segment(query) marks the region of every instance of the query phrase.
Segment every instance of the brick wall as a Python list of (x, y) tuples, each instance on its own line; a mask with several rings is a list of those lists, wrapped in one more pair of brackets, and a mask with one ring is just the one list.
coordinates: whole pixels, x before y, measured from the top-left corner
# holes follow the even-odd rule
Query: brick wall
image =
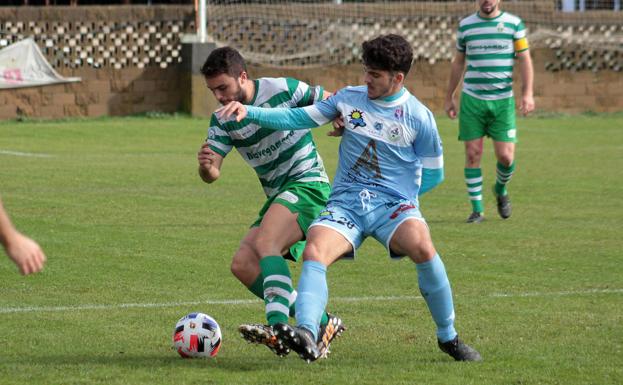
[(0, 119), (14, 119), (20, 117), (48, 118), (114, 116), (136, 114), (155, 111), (172, 113), (180, 110), (184, 89), (180, 87), (181, 76), (177, 68), (148, 68), (144, 69), (130, 68), (117, 70), (109, 69), (86, 69), (62, 71), (64, 76), (77, 76), (82, 78), (81, 82), (6, 90), (0, 90)]

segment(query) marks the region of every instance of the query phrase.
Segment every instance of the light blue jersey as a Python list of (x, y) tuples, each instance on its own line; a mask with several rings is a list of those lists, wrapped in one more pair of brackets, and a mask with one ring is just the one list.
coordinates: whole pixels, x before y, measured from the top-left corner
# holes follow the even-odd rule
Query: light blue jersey
[(325, 124), (341, 115), (346, 127), (339, 148), (339, 161), (330, 202), (349, 204), (355, 199), (363, 205), (365, 199), (360, 196), (361, 191), (368, 191), (371, 197), (380, 197), (379, 201), (389, 201), (408, 200), (417, 203), (418, 196), (434, 187), (443, 180), (443, 156), (442, 145), (432, 112), (404, 88), (396, 94), (384, 99), (372, 100), (367, 97), (367, 86), (345, 87), (330, 98), (306, 107), (294, 109), (267, 109), (248, 107), (248, 117), (257, 121), (260, 125), (277, 129), (312, 128)]

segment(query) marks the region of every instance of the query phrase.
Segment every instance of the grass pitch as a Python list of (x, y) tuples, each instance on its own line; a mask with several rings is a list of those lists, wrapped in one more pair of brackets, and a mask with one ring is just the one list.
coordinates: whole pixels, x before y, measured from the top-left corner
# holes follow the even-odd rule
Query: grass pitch
[[(623, 259), (621, 255), (623, 219), (623, 115), (520, 118), (516, 173), (509, 187), (514, 209), (513, 218), (503, 221), (497, 216), (491, 190), (495, 164), (489, 140), (484, 157), (485, 197), (487, 221), (476, 226), (463, 223), (470, 211), (463, 180), (463, 148), (456, 138), (456, 121), (438, 120), (445, 148), (446, 182), (421, 199), (422, 208), (453, 285), (459, 335), (482, 353), (485, 361), (479, 364), (456, 363), (436, 348), (433, 323), (418, 292), (415, 269), (409, 260), (393, 262), (373, 239), (365, 242), (355, 262), (339, 262), (329, 269), (330, 310), (342, 316), (349, 330), (333, 345), (330, 358), (308, 365), (295, 356), (279, 359), (266, 348), (246, 344), (236, 335), (237, 324), (263, 321), (263, 304), (244, 289), (229, 272), (229, 260), (264, 199), (257, 179), (236, 153), (226, 158), (221, 180), (209, 186), (201, 182), (196, 173), (196, 151), (205, 137), (208, 121), (179, 117), (160, 119), (138, 118), (48, 122), (0, 122), (0, 194), (16, 226), (41, 244), (49, 259), (43, 273), (22, 278), (8, 259), (0, 255), (0, 384), (599, 384), (618, 384), (623, 376)], [(171, 333), (177, 319), (190, 311), (203, 311), (217, 318), (225, 340), (219, 355), (213, 360), (183, 360), (170, 348)], [(323, 127), (314, 133), (331, 177), (334, 173), (338, 140), (325, 137)], [(291, 265), (294, 278), (300, 273), (300, 265)]]

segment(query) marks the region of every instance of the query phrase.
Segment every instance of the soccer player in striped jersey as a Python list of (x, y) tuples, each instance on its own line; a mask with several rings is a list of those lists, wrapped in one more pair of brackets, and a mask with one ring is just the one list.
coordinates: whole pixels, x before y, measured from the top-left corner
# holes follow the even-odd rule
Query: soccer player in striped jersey
[[(243, 338), (250, 342), (267, 345), (277, 355), (284, 356), (290, 351), (274, 337), (272, 325), (288, 321), (289, 315), (293, 316), (296, 293), (293, 289), (290, 271), (285, 258), (297, 261), (302, 253), (305, 236), (310, 223), (318, 215), (325, 204), (330, 192), (329, 180), (309, 130), (278, 132), (266, 129), (249, 121), (237, 122), (224, 121), (212, 114), (207, 140), (198, 151), (199, 175), (207, 183), (212, 183), (219, 178), (223, 160), (234, 147), (246, 162), (255, 170), (267, 199), (233, 257), (231, 271), (252, 293), (265, 301), (265, 314), (269, 325), (255, 324), (240, 325), (239, 330)], [(234, 101), (250, 105), (265, 107), (293, 107), (310, 105), (331, 94), (319, 86), (311, 87), (303, 82), (289, 78), (269, 78), (249, 79), (243, 57), (233, 48), (224, 47), (213, 50), (200, 70), (205, 78), (207, 86), (222, 105)], [(344, 330), (341, 320), (336, 316), (323, 312), (322, 319), (324, 343), (319, 346), (323, 356), (327, 355), (330, 342)]]
[(459, 140), (464, 141), (466, 156), (464, 174), (472, 211), (466, 223), (478, 223), (484, 220), (484, 214), (481, 161), (483, 149), (483, 140), (485, 136), (491, 137), (497, 162), (496, 167), (496, 181), (492, 192), (496, 195), (498, 213), (504, 219), (510, 218), (512, 211), (507, 186), (515, 170), (515, 162), (514, 155), (517, 138), (512, 80), (514, 61), (518, 61), (522, 81), (520, 110), (525, 116), (535, 109), (533, 94), (533, 68), (526, 36), (526, 29), (521, 19), (500, 9), (500, 0), (478, 0), (479, 11), (460, 20), (457, 36), (457, 52), (452, 63), (450, 78), (445, 101), (445, 111), (452, 120), (457, 117), (455, 91), (464, 73), (459, 116)]
[(404, 87), (404, 80), (412, 65), (413, 53), (410, 44), (401, 36), (389, 34), (362, 43), (365, 85), (345, 88), (329, 98), (310, 106), (292, 109), (263, 109), (232, 102), (220, 110), (221, 118), (236, 114), (236, 120), (253, 121), (263, 126), (282, 130), (320, 126), (339, 116), (343, 117), (344, 129), (339, 149), (339, 161), (331, 195), (326, 208), (312, 224), (308, 234), (296, 305), (296, 329), (283, 322), (275, 326), (278, 337), (305, 360), (313, 361), (320, 357), (315, 342), (320, 332), (319, 321), (328, 300), (327, 268), (340, 257), (352, 255), (367, 237), (371, 236), (383, 244), (392, 258), (409, 257), (415, 264), (419, 287), (437, 327), (438, 346), (457, 361), (481, 361), (479, 353), (460, 340), (454, 327), (455, 316), (451, 289), (444, 265), (432, 242), (428, 227), (419, 209), (418, 196), (438, 185), (443, 179), (443, 161), (442, 146), (433, 114)]

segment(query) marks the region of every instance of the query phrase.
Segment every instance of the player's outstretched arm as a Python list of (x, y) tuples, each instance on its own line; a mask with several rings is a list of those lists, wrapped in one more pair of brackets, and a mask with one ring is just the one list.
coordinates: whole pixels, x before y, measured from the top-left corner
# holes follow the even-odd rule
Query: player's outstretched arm
[[(236, 121), (240, 121), (245, 118), (263, 127), (282, 131), (310, 129), (324, 125), (336, 117), (340, 113), (330, 106), (332, 104), (325, 100), (310, 106), (298, 108), (265, 108), (250, 106), (245, 106), (237, 102), (232, 102), (216, 111), (221, 121), (236, 116)], [(319, 105), (327, 107), (329, 117), (320, 112)]]
[(525, 50), (517, 54), (517, 58), (519, 62), (520, 75), (522, 79), (522, 97), (520, 105), (520, 110), (523, 115), (527, 115), (535, 109), (535, 104), (533, 94), (533, 83), (534, 75), (533, 66), (529, 50)]
[(38, 244), (33, 240), (22, 234), (14, 228), (0, 201), (0, 241), (9, 257), (17, 266), (22, 275), (26, 275), (40, 271), (46, 261), (46, 257)]

